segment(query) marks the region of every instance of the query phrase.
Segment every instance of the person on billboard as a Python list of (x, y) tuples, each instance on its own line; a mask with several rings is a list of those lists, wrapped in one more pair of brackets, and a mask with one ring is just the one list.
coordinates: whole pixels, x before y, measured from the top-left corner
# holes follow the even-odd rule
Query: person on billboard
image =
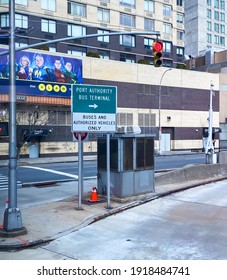
[(54, 65), (55, 65), (54, 71), (55, 81), (61, 83), (65, 83), (66, 81), (65, 75), (64, 74), (61, 70), (62, 64), (60, 59), (55, 59)]
[(18, 71), (16, 73), (16, 77), (20, 79), (31, 80), (32, 76), (32, 72), (33, 70), (30, 66), (30, 61), (28, 57), (24, 55), (20, 58), (20, 67)]
[(41, 54), (37, 54), (35, 57), (36, 66), (33, 70), (32, 75), (32, 80), (39, 81), (55, 81), (55, 78), (53, 70), (44, 65), (44, 59), (42, 55)]
[[(7, 61), (0, 74), (0, 77), (7, 78), (9, 78), (9, 71), (10, 73), (9, 69), (10, 71), (9, 62), (9, 55), (7, 55)], [(15, 62), (15, 71), (16, 73), (19, 69), (18, 63), (17, 65)]]
[(75, 84), (79, 82), (78, 81), (76, 74), (75, 75), (72, 71), (72, 63), (68, 61), (68, 62), (65, 63), (65, 70), (64, 72), (66, 84), (67, 83)]

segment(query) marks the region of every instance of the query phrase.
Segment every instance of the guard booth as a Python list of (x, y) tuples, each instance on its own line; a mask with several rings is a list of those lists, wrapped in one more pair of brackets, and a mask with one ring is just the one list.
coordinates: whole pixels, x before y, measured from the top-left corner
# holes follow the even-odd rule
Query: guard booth
[[(155, 135), (146, 135), (140, 134), (136, 135), (124, 134), (115, 134), (110, 137), (110, 195), (119, 198), (123, 198), (148, 192), (154, 192), (154, 139)], [(107, 161), (106, 138), (101, 136), (98, 140), (97, 154), (98, 160), (98, 192), (103, 195), (107, 195), (107, 178), (106, 165)]]

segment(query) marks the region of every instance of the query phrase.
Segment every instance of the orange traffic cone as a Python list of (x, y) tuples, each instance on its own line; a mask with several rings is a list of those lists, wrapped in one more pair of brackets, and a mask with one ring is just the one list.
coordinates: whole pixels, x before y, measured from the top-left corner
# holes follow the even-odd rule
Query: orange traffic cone
[(98, 202), (99, 201), (97, 192), (97, 188), (96, 187), (92, 187), (92, 191), (90, 197), (91, 198), (87, 201), (92, 202)]

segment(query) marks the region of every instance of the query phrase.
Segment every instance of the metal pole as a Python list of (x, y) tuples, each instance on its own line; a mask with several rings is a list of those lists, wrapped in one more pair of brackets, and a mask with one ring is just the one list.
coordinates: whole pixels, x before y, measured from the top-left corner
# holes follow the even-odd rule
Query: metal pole
[(208, 135), (205, 150), (206, 155), (207, 159), (207, 163), (212, 163), (213, 156), (214, 152), (214, 147), (212, 138), (213, 126), (213, 107), (212, 103), (213, 89), (213, 84), (211, 80), (210, 91), (210, 105), (209, 110), (208, 127)]
[[(7, 231), (14, 232), (20, 230), (25, 229), (22, 225), (22, 219), (20, 210), (17, 207), (17, 155), (16, 132), (16, 98), (15, 75), (15, 33), (14, 35), (15, 27), (15, 1), (9, 1), (9, 12), (10, 26), (9, 59), (9, 78), (10, 88), (9, 101), (10, 99), (9, 108), (9, 184), (8, 193), (9, 203), (9, 207), (5, 209), (4, 216), (3, 228)], [(26, 233), (26, 230), (23, 231)]]
[(161, 136), (162, 132), (161, 125), (161, 92), (162, 84), (161, 86), (162, 80), (163, 78), (166, 73), (167, 72), (173, 69), (169, 68), (169, 69), (165, 70), (161, 77), (159, 86), (158, 99), (158, 114), (159, 122), (158, 120), (159, 126), (159, 143), (158, 154), (161, 154), (162, 153), (161, 148)]
[(110, 135), (111, 134), (107, 133), (106, 144), (106, 151), (107, 159), (106, 157), (107, 161), (107, 207), (105, 208), (110, 209), (111, 209), (110, 196)]
[(79, 169), (78, 186), (78, 210), (82, 210), (81, 202), (82, 200), (82, 182), (83, 178), (82, 173), (83, 175), (82, 168), (82, 145), (81, 136), (81, 132), (78, 132), (78, 159)]
[[(153, 35), (160, 36), (160, 32), (156, 31), (131, 31), (129, 32), (114, 32), (99, 34), (92, 34), (80, 36), (76, 36), (68, 37), (52, 40), (47, 41), (33, 44), (17, 48), (15, 51), (19, 51), (27, 49), (32, 48), (39, 46), (61, 42), (64, 42), (76, 39), (83, 39), (104, 36), (110, 36), (129, 35)], [(6, 51), (0, 52), (0, 56), (3, 55), (8, 54), (9, 52), (7, 49)], [(22, 37), (23, 39), (23, 36), (17, 35), (18, 38)]]

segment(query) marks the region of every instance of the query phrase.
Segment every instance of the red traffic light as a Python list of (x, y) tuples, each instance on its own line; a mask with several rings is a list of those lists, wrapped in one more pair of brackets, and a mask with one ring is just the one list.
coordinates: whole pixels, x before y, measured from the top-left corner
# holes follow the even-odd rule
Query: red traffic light
[(159, 52), (163, 50), (163, 43), (161, 41), (157, 41), (153, 43), (153, 51), (155, 52)]

